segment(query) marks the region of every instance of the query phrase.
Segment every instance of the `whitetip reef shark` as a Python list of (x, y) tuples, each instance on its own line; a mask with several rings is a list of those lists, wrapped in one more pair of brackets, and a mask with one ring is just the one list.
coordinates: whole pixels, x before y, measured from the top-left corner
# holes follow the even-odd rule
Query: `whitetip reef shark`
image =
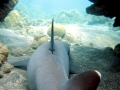
[[(68, 43), (60, 41), (54, 40), (54, 21), (52, 18), (51, 35), (51, 41), (47, 42), (44, 43), (37, 48), (34, 52), (30, 58), (29, 62), (28, 60), (27, 71), (27, 77), (28, 85), (30, 90), (96, 90), (99, 84), (101, 78), (101, 74), (97, 71), (96, 70), (86, 71), (78, 74), (69, 79), (69, 65), (70, 63), (69, 58), (70, 48)], [(24, 61), (21, 62), (23, 63), (16, 64), (18, 63), (13, 63), (13, 65), (18, 66), (24, 63)]]

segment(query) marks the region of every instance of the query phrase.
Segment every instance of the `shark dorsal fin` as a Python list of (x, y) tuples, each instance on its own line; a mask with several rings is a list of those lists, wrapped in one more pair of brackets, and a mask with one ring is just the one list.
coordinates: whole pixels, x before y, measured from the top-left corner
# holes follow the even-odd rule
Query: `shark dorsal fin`
[(51, 45), (50, 50), (52, 53), (53, 55), (54, 47), (54, 18), (52, 18), (52, 22), (51, 29)]

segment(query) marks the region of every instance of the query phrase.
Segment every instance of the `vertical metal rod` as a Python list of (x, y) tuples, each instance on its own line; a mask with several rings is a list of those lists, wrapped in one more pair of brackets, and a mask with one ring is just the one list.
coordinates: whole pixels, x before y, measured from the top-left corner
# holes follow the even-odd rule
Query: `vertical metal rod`
[(54, 18), (52, 18), (52, 22), (51, 29), (51, 51), (53, 55), (54, 47)]

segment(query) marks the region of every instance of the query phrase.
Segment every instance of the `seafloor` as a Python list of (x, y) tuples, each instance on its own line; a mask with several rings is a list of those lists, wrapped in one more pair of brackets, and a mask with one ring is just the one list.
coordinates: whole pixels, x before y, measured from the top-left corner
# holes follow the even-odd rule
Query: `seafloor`
[[(40, 7), (35, 7), (35, 6), (30, 8), (23, 4), (19, 3), (14, 10), (10, 12), (8, 16), (7, 16), (2, 24), (0, 21), (0, 43), (2, 43), (7, 46), (8, 50), (9, 50), (9, 54), (7, 58), (8, 62), (11, 63), (21, 61), (19, 60), (29, 59), (34, 50), (43, 43), (50, 40), (50, 37), (47, 32), (50, 24), (51, 24), (51, 17), (55, 16), (55, 23), (59, 23), (62, 25), (58, 25), (57, 29), (58, 29), (55, 39), (59, 40), (64, 41), (70, 44), (70, 61), (74, 63), (76, 65), (80, 67), (80, 72), (86, 71), (89, 70), (98, 70), (102, 75), (101, 81), (99, 86), (97, 90), (120, 90), (120, 58), (115, 55), (114, 48), (116, 45), (120, 43), (120, 27), (114, 29), (111, 25), (113, 20), (107, 18), (101, 17), (97, 17), (88, 15), (84, 15), (80, 13), (76, 10), (59, 10), (50, 16), (46, 15), (42, 12)], [(26, 76), (26, 67), (19, 67), (20, 69), (15, 68), (15, 69), (10, 72), (9, 74), (5, 74), (0, 80), (0, 90), (28, 90), (28, 88)], [(37, 11), (35, 12), (30, 12), (32, 11)]]
[[(120, 85), (120, 69), (119, 65), (120, 61), (120, 58), (116, 56), (115, 55), (113, 50), (116, 44), (117, 45), (119, 43), (120, 39), (120, 32), (118, 31), (110, 31), (108, 27), (106, 26), (99, 26), (101, 25), (96, 26), (92, 26), (84, 24), (83, 25), (75, 24), (63, 24), (66, 30), (66, 33), (68, 33), (72, 35), (72, 39), (74, 36), (74, 40), (71, 41), (71, 40), (65, 38), (65, 40), (62, 40), (67, 42), (71, 45), (70, 47), (71, 51), (70, 55), (71, 59), (70, 59), (73, 63), (81, 68), (81, 71), (94, 70), (98, 70), (102, 75), (101, 81), (99, 86), (97, 90), (119, 90), (120, 88), (119, 83)], [(19, 71), (20, 70), (12, 70), (11, 73), (1, 79), (0, 80), (1, 86), (3, 89), (4, 90), (8, 90), (8, 88), (11, 88), (11, 90), (18, 88), (18, 90), (28, 90), (25, 74), (26, 70), (24, 73)], [(11, 47), (13, 48), (18, 47), (22, 49), (25, 48), (26, 45), (30, 45), (28, 44), (23, 44), (27, 42), (25, 41), (32, 42), (32, 40), (33, 40), (31, 36), (28, 37), (16, 35), (12, 33), (9, 32), (10, 31), (8, 30), (0, 29), (1, 31), (6, 32), (6, 35), (5, 33), (1, 33), (0, 36), (1, 37), (0, 39), (4, 39), (3, 41), (3, 43), (5, 43), (10, 49), (11, 51)], [(18, 60), (29, 58), (30, 54), (27, 53), (22, 56), (8, 56), (8, 61), (11, 62), (15, 62)], [(46, 26), (36, 26), (38, 27), (34, 27), (35, 30), (36, 28), (43, 31), (43, 32), (45, 35), (48, 27)], [(19, 88), (16, 84), (15, 79), (16, 81), (18, 77), (18, 81), (16, 82), (23, 82), (24, 80), (25, 85), (21, 84), (23, 83), (19, 83)], [(9, 42), (10, 43), (4, 42), (6, 39), (6, 37)], [(13, 75), (14, 79), (14, 81), (11, 81), (11, 79), (13, 79), (11, 75)], [(10, 84), (11, 84), (11, 86), (7, 85)], [(7, 33), (8, 31), (9, 33), (8, 35)], [(20, 46), (23, 45), (22, 47)], [(14, 39), (13, 37), (14, 35)]]

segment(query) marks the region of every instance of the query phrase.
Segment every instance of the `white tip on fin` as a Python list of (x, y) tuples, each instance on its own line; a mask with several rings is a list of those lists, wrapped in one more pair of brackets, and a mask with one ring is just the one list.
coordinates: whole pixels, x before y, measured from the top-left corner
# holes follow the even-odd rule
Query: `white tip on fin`
[(99, 71), (95, 70), (95, 71), (99, 76), (101, 80), (101, 73)]
[(59, 90), (96, 90), (99, 84), (101, 78), (101, 74), (96, 70), (91, 70), (93, 71), (89, 71), (83, 72), (75, 76), (74, 76), (63, 85), (62, 89)]

